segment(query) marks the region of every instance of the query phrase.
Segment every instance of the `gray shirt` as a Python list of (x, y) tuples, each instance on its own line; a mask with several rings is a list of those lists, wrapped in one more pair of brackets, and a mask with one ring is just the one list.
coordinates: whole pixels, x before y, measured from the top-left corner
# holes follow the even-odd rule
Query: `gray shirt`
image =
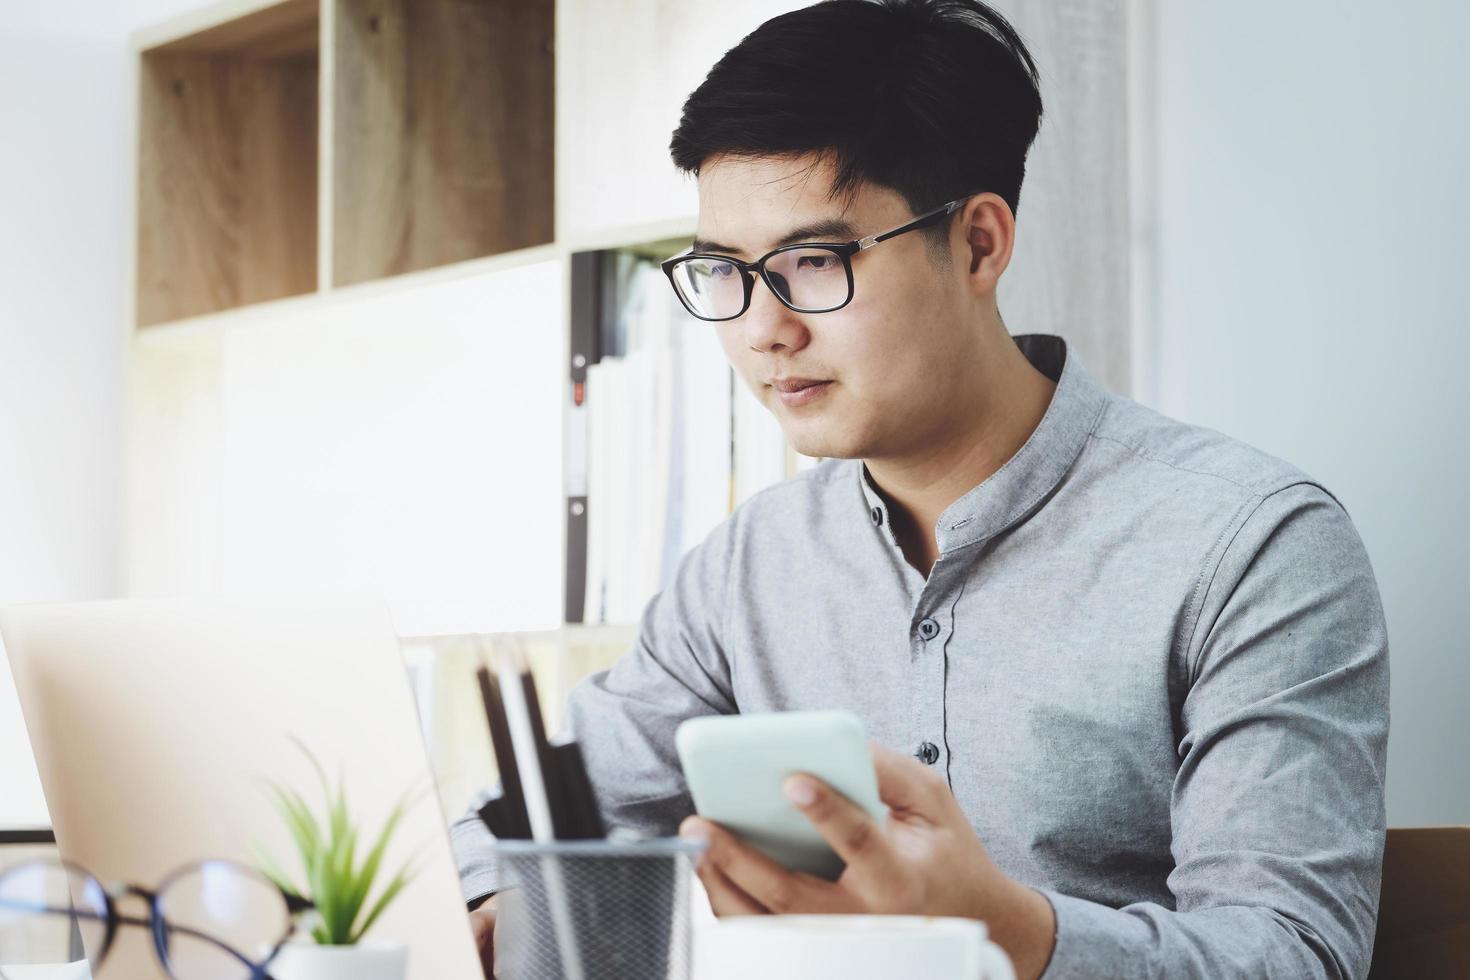
[[(677, 724), (698, 714), (828, 708), (853, 711), (877, 741), (921, 756), (944, 774), (978, 835), (1003, 871), (1047, 895), (1057, 914), (1056, 948), (1044, 977), (1364, 977), (1370, 961), (1380, 886), (1389, 687), (1387, 637), (1378, 591), (1363, 545), (1342, 505), (1319, 483), (1290, 465), (1211, 430), (1184, 425), (1101, 388), (1057, 336), (1015, 337), (1028, 360), (1058, 384), (1046, 414), (1025, 445), (996, 473), (952, 504), (936, 525), (940, 556), (927, 579), (908, 564), (891, 531), (887, 508), (859, 460), (834, 460), (753, 496), (683, 561), (672, 584), (647, 605), (634, 649), (574, 689), (568, 712), (611, 823), (669, 835), (692, 809), (673, 745)], [(452, 833), (467, 898), (496, 887), (487, 833), (469, 813)]]

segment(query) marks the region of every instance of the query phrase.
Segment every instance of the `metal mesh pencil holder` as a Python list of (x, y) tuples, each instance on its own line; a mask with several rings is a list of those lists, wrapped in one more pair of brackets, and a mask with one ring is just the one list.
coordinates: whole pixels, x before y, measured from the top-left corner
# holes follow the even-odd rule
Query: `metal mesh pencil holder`
[(690, 903), (693, 862), (703, 847), (674, 838), (627, 842), (602, 840), (537, 843), (515, 840), (496, 841), (497, 867), (508, 889), (497, 913), (505, 918), (497, 950), (497, 977), (503, 980), (690, 980), (692, 954)]

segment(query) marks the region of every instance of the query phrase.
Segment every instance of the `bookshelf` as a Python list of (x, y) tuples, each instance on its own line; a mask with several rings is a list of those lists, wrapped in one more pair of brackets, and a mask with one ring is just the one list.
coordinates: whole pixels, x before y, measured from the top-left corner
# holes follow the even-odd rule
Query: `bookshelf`
[[(802, 5), (792, 0), (764, 0), (692, 11), (687, 4), (633, 0), (224, 0), (133, 35), (138, 77), (132, 380), (146, 387), (160, 376), (149, 364), (169, 357), (139, 338), (189, 332), (194, 347), (173, 354), (206, 366), (224, 359), (216, 334), (332, 315), (362, 302), (387, 304), (413, 290), (464, 278), (508, 276), (535, 263), (555, 262), (565, 272), (560, 343), (567, 344), (577, 300), (573, 269), (579, 257), (637, 255), (647, 264), (683, 248), (696, 230), (696, 184), (672, 169), (665, 149), (684, 99), (726, 47), (771, 15)], [(589, 453), (583, 408), (575, 403), (574, 378), (597, 366), (599, 355), (568, 365), (561, 432), (568, 497)], [(148, 497), (146, 470), (169, 466), (169, 432), (151, 436), (160, 418), (179, 418), (176, 403), (132, 412), (134, 469), (146, 474), (135, 496)], [(732, 477), (731, 504), (798, 462), (771, 445), (736, 445), (730, 456), (745, 461), (739, 486)], [(738, 393), (723, 364), (707, 364), (709, 384)], [(637, 595), (619, 604), (613, 625), (632, 623)], [(628, 52), (657, 47), (659, 57), (629, 58)], [(581, 620), (568, 593), (564, 621)], [(146, 550), (148, 533), (131, 535)]]
[[(137, 77), (135, 249), (127, 318), (131, 329), (125, 570), (147, 593), (179, 583), (240, 584), (224, 567), (220, 489), (232, 470), (221, 463), (220, 401), (233, 337), (339, 325), (365, 308), (391, 308), (398, 317), (418, 292), (464, 281), (511, 281), (531, 267), (559, 266), (563, 291), (533, 325), (563, 356), (560, 431), (564, 498), (589, 457), (585, 410), (575, 405), (571, 343), (575, 266), (590, 255), (662, 258), (688, 245), (697, 224), (697, 185), (672, 169), (666, 148), (684, 99), (724, 51), (765, 19), (810, 0), (756, 0), (740, 4), (691, 4), (657, 0), (223, 0), (132, 36)], [(452, 773), (451, 795), (483, 777), (485, 759), (455, 756), (459, 742), (474, 744), (479, 720), (454, 683), (476, 645), (464, 636), (414, 635), (405, 639), (420, 678), (421, 704), (443, 702), (426, 724), (437, 765)], [(622, 654), (636, 637), (636, 594), (612, 621), (582, 625), (569, 606), (559, 628), (530, 635), (547, 692), (557, 705), (571, 683)], [(767, 431), (729, 456), (751, 461), (727, 496), (731, 502), (799, 464)], [(711, 365), (706, 383), (741, 399), (725, 364)], [(739, 440), (757, 428), (737, 425), (732, 404), (727, 438)], [(566, 537), (548, 545), (566, 556)], [(564, 561), (562, 584), (575, 576)]]

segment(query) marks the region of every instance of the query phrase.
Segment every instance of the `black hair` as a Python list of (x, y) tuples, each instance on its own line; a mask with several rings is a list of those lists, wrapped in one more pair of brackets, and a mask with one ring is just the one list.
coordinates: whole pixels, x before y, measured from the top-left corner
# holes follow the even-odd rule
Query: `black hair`
[[(862, 182), (892, 188), (917, 215), (965, 194), (993, 191), (1017, 212), (1027, 153), (1040, 128), (1042, 109), (1037, 68), (1018, 33), (1003, 16), (979, 0), (825, 0), (768, 20), (726, 52), (686, 101), (669, 148), (677, 169), (695, 176), (713, 154), (753, 157), (816, 154), (835, 168), (828, 200), (841, 197), (849, 207)], [(943, 223), (925, 230), (932, 258), (949, 233)]]

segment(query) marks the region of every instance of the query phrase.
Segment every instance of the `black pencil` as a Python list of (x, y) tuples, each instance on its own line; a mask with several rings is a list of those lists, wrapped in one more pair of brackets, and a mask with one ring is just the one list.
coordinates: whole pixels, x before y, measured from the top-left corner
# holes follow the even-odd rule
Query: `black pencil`
[(511, 839), (529, 839), (531, 835), (529, 818), (498, 680), (488, 669), (482, 666), (477, 673), (492, 743), (500, 775), (501, 797), (482, 808), (481, 816), (489, 825), (492, 820), (501, 825), (489, 827), (496, 836)]
[(568, 839), (573, 836), (572, 807), (567, 797), (566, 780), (561, 771), (560, 760), (555, 756), (547, 739), (538, 697), (533, 676), (526, 664), (521, 664), (520, 681), (525, 696), (528, 718), (546, 791), (555, 839)]

